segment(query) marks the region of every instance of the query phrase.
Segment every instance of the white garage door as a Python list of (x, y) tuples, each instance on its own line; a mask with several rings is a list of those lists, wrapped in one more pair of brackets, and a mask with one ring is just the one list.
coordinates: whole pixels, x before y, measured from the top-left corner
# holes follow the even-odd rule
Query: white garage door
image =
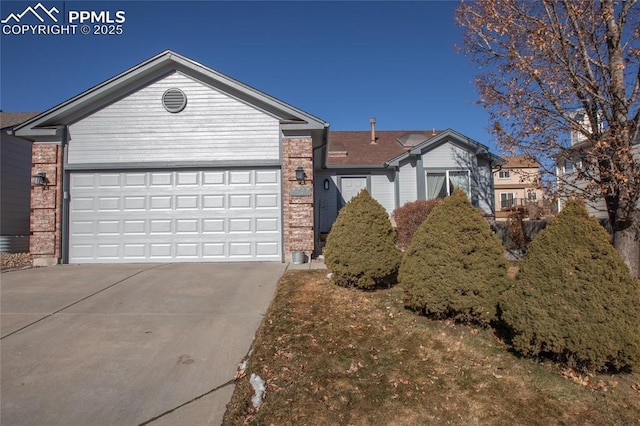
[(282, 243), (281, 220), (280, 169), (231, 170), (132, 171), (124, 172), (72, 172), (70, 184), (69, 243), (69, 262), (76, 263), (239, 261), (249, 260), (268, 261), (280, 261)]

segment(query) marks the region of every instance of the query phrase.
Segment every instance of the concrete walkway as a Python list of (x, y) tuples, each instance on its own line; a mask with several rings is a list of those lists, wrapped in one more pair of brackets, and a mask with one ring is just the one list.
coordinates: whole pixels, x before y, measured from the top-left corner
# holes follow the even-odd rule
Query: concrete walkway
[(10, 272), (1, 274), (1, 337), (1, 425), (178, 425), (219, 425), (234, 388), (233, 379), (237, 365), (249, 351), (255, 333), (272, 298), (277, 282), (287, 265), (279, 263), (244, 263), (236, 264), (67, 265)]
[(306, 263), (297, 264), (291, 263), (287, 266), (287, 270), (308, 270), (323, 269), (327, 269), (324, 263), (324, 259), (322, 257), (318, 258), (307, 259)]

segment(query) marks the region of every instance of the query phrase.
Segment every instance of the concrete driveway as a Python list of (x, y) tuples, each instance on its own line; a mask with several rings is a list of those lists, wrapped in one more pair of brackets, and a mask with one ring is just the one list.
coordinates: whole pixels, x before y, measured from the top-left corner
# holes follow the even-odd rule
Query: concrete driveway
[(238, 364), (249, 351), (253, 337), (273, 296), (276, 284), (287, 265), (278, 263), (196, 264), (67, 265), (3, 273), (1, 277), (0, 340), (1, 425), (12, 425), (167, 425), (186, 424), (193, 425), (220, 424), (227, 404), (233, 391), (233, 378)]

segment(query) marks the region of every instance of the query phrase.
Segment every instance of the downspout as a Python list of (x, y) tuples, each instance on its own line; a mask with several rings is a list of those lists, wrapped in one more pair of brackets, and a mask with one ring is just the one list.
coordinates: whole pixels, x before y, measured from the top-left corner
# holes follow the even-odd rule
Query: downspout
[(70, 184), (70, 177), (66, 167), (68, 158), (67, 157), (67, 151), (68, 131), (67, 124), (62, 127), (61, 147), (62, 153), (62, 188), (63, 194), (62, 201), (61, 246), (62, 255), (61, 264), (69, 264), (69, 222)]
[(319, 230), (320, 226), (320, 210), (318, 200), (319, 202), (319, 192), (316, 187), (316, 183), (318, 180), (316, 174), (316, 155), (315, 153), (318, 149), (322, 156), (319, 169), (326, 169), (326, 148), (328, 144), (328, 135), (329, 123), (325, 123), (325, 128), (323, 131), (323, 140), (320, 146), (313, 149), (312, 166), (314, 168), (313, 173), (314, 178), (313, 185), (313, 199), (314, 221), (313, 227), (314, 235), (314, 253), (312, 254), (320, 255), (320, 234)]

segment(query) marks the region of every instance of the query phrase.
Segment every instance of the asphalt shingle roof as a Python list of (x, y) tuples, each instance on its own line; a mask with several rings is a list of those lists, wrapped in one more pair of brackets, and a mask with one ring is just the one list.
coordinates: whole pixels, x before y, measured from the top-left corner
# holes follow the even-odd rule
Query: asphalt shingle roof
[(376, 131), (376, 144), (371, 144), (371, 131), (330, 131), (328, 139), (327, 156), (327, 166), (372, 166), (381, 165), (411, 149), (411, 146), (403, 146), (398, 140), (404, 136), (413, 135), (423, 135), (425, 140), (429, 139), (441, 132), (437, 130), (429, 131), (422, 130), (414, 131), (401, 130), (403, 131)]
[(7, 128), (16, 126), (23, 123), (39, 114), (38, 112), (0, 112), (0, 128)]

